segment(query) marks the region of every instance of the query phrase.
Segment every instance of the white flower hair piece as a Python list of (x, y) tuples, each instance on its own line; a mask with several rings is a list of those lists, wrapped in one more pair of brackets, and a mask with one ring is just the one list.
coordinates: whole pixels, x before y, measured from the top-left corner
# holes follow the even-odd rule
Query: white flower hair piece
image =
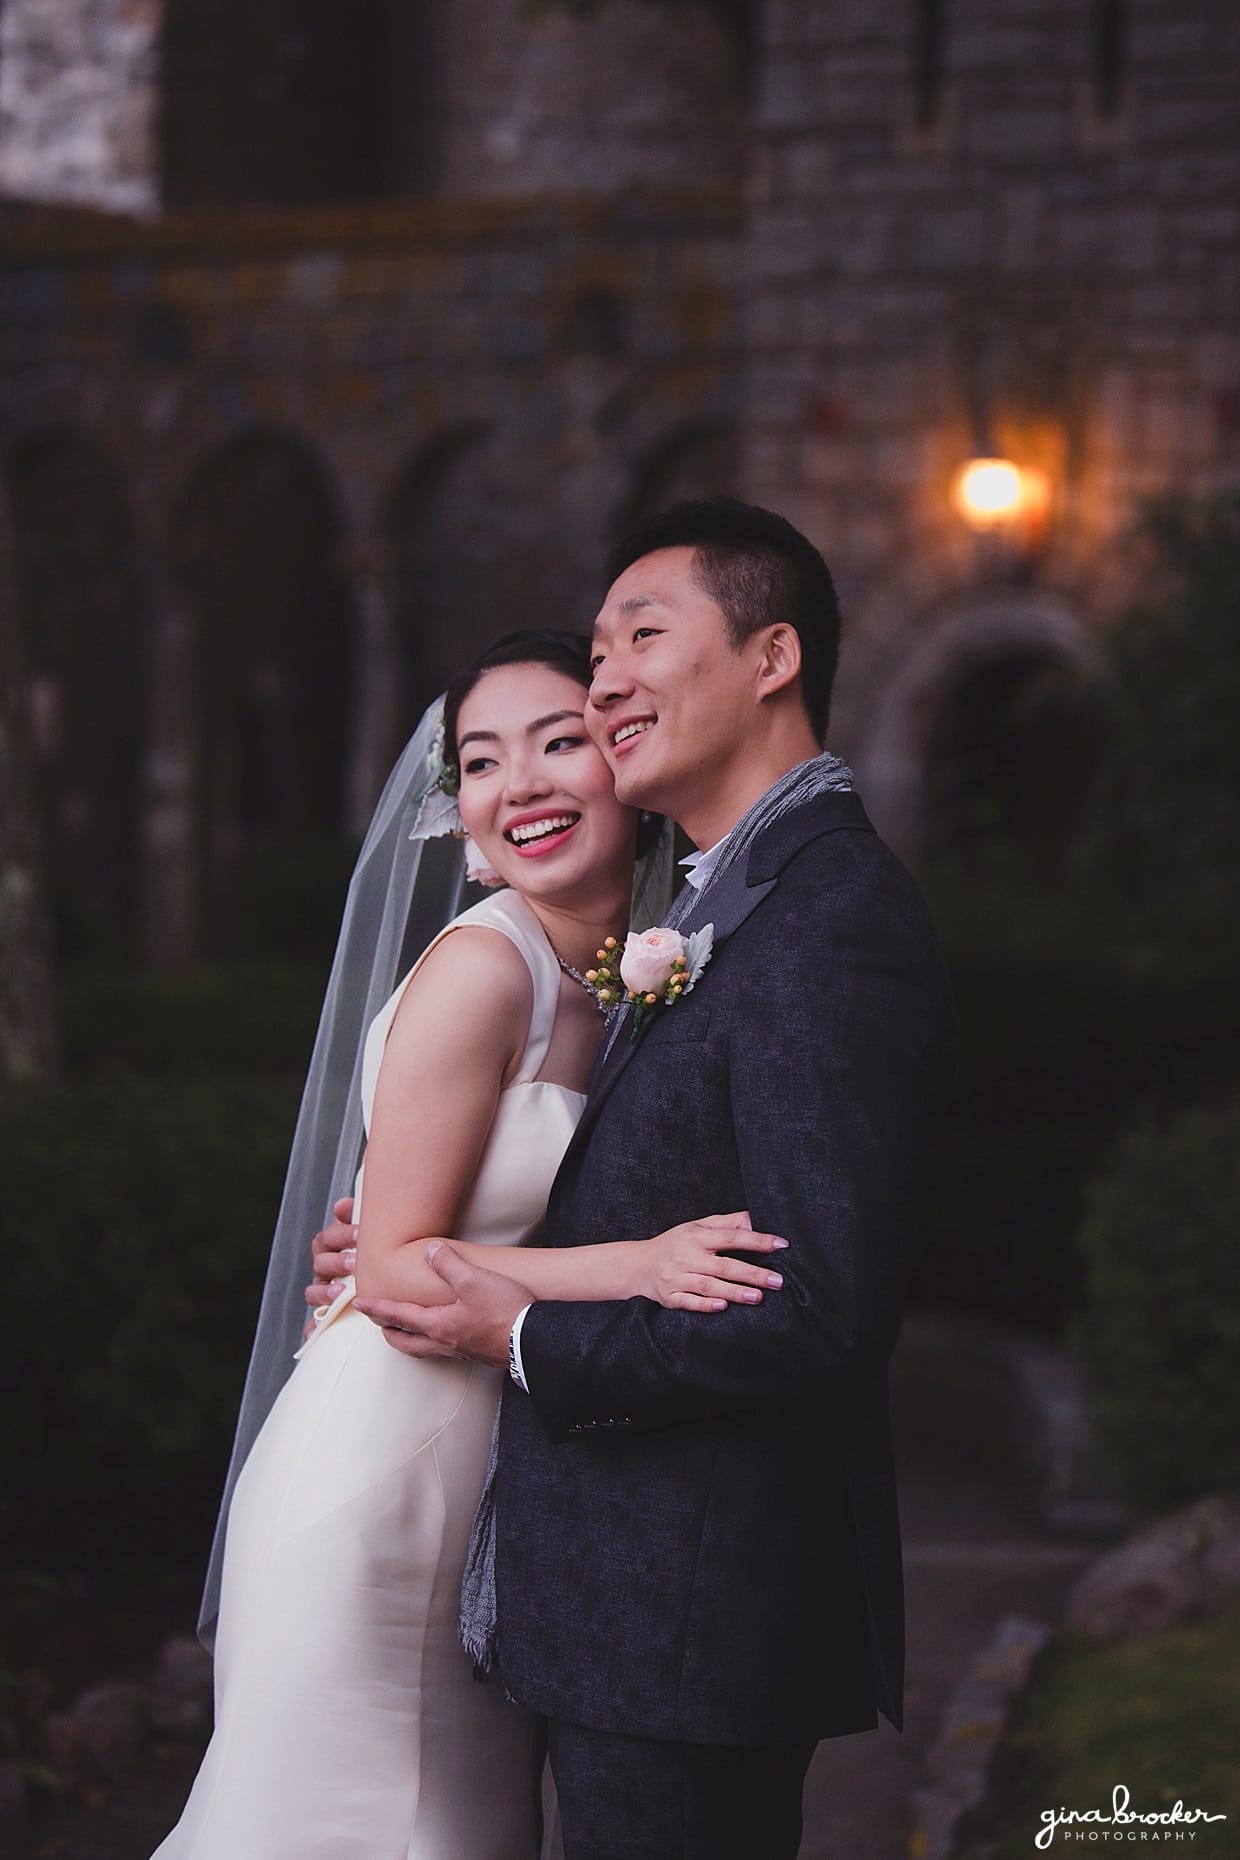
[(446, 763), (446, 738), (442, 697), (438, 702), (438, 719), (427, 754), (428, 784), (416, 801), (410, 840), (424, 840), (444, 836), (465, 837), (465, 831), (457, 799), (459, 783), (456, 773)]

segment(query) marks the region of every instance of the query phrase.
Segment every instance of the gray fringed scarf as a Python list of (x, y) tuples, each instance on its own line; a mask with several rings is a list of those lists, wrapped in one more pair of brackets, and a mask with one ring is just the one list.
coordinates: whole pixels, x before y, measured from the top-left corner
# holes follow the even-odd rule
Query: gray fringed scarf
[(479, 1681), (486, 1681), (497, 1656), (497, 1618), (495, 1568), (496, 1535), (495, 1522), (495, 1483), (501, 1415), (497, 1412), (493, 1429), (484, 1485), (472, 1526), (461, 1586), (459, 1628), (460, 1643), (473, 1662), (473, 1677)]
[(820, 755), (797, 765), (765, 791), (729, 832), (705, 884), (699, 890), (687, 884), (678, 896), (669, 916), (667, 927), (675, 927), (715, 885), (721, 875), (750, 850), (758, 837), (771, 825), (789, 812), (826, 793), (853, 791), (854, 773), (841, 759), (825, 751)]
[[(751, 850), (755, 841), (768, 827), (792, 810), (825, 793), (851, 791), (855, 785), (852, 771), (838, 757), (825, 752), (794, 767), (762, 795), (730, 831), (704, 885), (699, 890), (686, 883), (670, 911), (666, 927), (676, 927), (716, 885), (721, 875)], [(473, 1662), (475, 1679), (485, 1680), (497, 1659), (497, 1629), (495, 1575), (495, 1475), (498, 1452), (499, 1418), (497, 1414), (483, 1490), (472, 1528), (462, 1581), (459, 1629), (461, 1643)], [(609, 1050), (626, 1018), (627, 1008), (613, 1015), (604, 1050)]]

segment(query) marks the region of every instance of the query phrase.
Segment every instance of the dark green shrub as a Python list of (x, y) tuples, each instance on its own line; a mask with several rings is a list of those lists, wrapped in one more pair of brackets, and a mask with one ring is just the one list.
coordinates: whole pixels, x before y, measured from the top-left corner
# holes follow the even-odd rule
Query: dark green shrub
[(1240, 900), (1240, 837), (1235, 833), (1240, 781), (1240, 490), (1203, 499), (1168, 496), (1148, 506), (1133, 545), (1145, 552), (1145, 596), (1110, 629), (1111, 717), (1088, 830), (1080, 850), (1081, 873), (1118, 891), (1134, 906), (1176, 967), (1233, 945), (1233, 927)]
[(10, 1423), (1, 1509), (25, 1555), (36, 1557), (44, 1545), (67, 1548), (79, 1527), (89, 1529), (92, 1556), (111, 1532), (117, 1545), (155, 1549), (156, 1541), (200, 1543), (217, 1501), (296, 1110), (297, 1085), (289, 1080), (141, 1079), (122, 1073), (17, 1096), (0, 1111), (0, 1203), (4, 1219), (9, 1340), (0, 1356), (0, 1400)]
[[(1052, 883), (1019, 837), (930, 863), (927, 888), (951, 963), (962, 1023), (960, 1092), (940, 1158), (915, 1295), (921, 1303), (984, 1311), (1017, 1323), (1052, 1329), (1080, 1303), (1081, 1263), (1076, 1244), (1087, 1186), (1111, 1144), (1152, 1104), (1173, 1112), (1240, 1087), (1240, 973), (1235, 932), (1240, 883), (1240, 493), (1199, 500), (1167, 498), (1147, 509), (1132, 538), (1133, 560), (1141, 563), (1141, 599), (1099, 637), (1109, 659), (1103, 710), (1098, 713), (1098, 762), (1076, 838)], [(1063, 779), (1052, 733), (1037, 745), (1038, 781)]]
[(60, 991), (66, 1065), (71, 1072), (124, 1068), (147, 1075), (225, 1073), (240, 1077), (287, 1075), (303, 1071), (308, 1061), (328, 965), (248, 962), (200, 968), (189, 975), (169, 975), (91, 964), (76, 965), (61, 976)]
[(1220, 1486), (1240, 1484), (1240, 1115), (1240, 1098), (1219, 1109), (1191, 1111), (1161, 1126), (1148, 1120), (1119, 1143), (1091, 1188), (1079, 1241), (1086, 1274), (1086, 1305), (1076, 1335), (1097, 1407), (1101, 1439), (1127, 1492), (1140, 1504), (1163, 1507)]
[(1081, 1263), (1076, 1243), (1088, 1185), (1110, 1147), (1152, 1103), (1178, 1110), (1231, 1090), (1238, 1082), (1240, 1043), (1240, 975), (1143, 975), (1109, 957), (1101, 925), (1091, 954), (1082, 927), (1076, 949), (1044, 940), (1042, 961), (1003, 938), (995, 924), (987, 961), (981, 943), (951, 949), (953, 980), (961, 1022), (960, 1086), (936, 1160), (924, 1250), (917, 1264), (913, 1292), (919, 1305), (981, 1312), (1022, 1327), (1055, 1331), (1081, 1301)]

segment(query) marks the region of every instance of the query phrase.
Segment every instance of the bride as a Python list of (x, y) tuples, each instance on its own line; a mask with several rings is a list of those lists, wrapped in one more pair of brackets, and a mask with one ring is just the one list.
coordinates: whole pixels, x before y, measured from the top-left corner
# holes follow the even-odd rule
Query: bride
[[(425, 718), (386, 790), (356, 873), (299, 1123), (241, 1422), (220, 1578), (214, 1734), (180, 1821), (156, 1853), (159, 1860), (533, 1860), (540, 1848), (541, 1725), (491, 1684), (476, 1684), (457, 1637), (458, 1597), (471, 1522), (484, 1480), (501, 1372), (458, 1360), (416, 1360), (395, 1352), (353, 1305), (353, 1280), (324, 1308), (282, 1387), (305, 1240), (358, 1157), (358, 1106), (368, 1138), (356, 1184), (357, 1286), (366, 1295), (430, 1302), (452, 1296), (424, 1256), (437, 1235), (547, 1299), (622, 1299), (637, 1295), (703, 1311), (759, 1298), (770, 1273), (729, 1254), (744, 1217), (718, 1216), (653, 1238), (554, 1251), (529, 1245), (579, 1114), (607, 1015), (589, 975), (607, 936), (622, 938), (630, 918), (639, 838), (655, 828), (617, 801), (608, 767), (582, 727), (589, 644), (574, 634), (514, 633), (481, 657)], [(498, 889), (442, 927), (358, 1039), (378, 997), (392, 987), (407, 922), (424, 936), (428, 896), (455, 908), (461, 888), (435, 835), (465, 828), (472, 868)], [(348, 1042), (361, 1048), (347, 1095), (334, 1083)], [(746, 1253), (766, 1252), (775, 1242), (745, 1232)], [(387, 862), (376, 905), (375, 868)]]

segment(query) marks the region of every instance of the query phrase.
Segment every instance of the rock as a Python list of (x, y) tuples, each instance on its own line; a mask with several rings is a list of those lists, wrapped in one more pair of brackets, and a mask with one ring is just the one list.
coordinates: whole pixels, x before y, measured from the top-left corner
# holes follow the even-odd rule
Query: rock
[(927, 1757), (927, 1775), (933, 1784), (969, 1806), (981, 1798), (990, 1756), (1004, 1728), (1011, 1701), (1027, 1681), (1033, 1662), (1050, 1635), (1046, 1623), (1008, 1616), (1000, 1622), (991, 1641), (975, 1657), (950, 1698), (939, 1733)]
[(913, 1831), (908, 1851), (914, 1860), (946, 1860), (955, 1852), (956, 1833), (963, 1816), (983, 1799), (992, 1755), (1006, 1725), (1013, 1701), (1026, 1684), (1034, 1661), (1051, 1633), (1046, 1623), (1013, 1616), (1002, 1619), (990, 1642), (976, 1655), (950, 1698), (938, 1736), (926, 1759), (926, 1784), (913, 1794)]
[(1204, 1501), (1200, 1509), (1205, 1512), (1204, 1532), (1205, 1538), (1201, 1558), (1203, 1613), (1210, 1614), (1220, 1611), (1240, 1589), (1240, 1502), (1220, 1497)]
[(913, 1791), (912, 1804), (912, 1823), (908, 1849), (911, 1860), (946, 1860), (951, 1853), (961, 1812), (960, 1805), (949, 1795), (934, 1788)]
[(79, 1754), (108, 1775), (123, 1774), (135, 1766), (142, 1749), (148, 1722), (147, 1695), (140, 1686), (122, 1682), (112, 1682), (94, 1686), (80, 1695), (68, 1715)]
[(153, 1729), (164, 1735), (179, 1738), (196, 1739), (209, 1729), (212, 1705), (212, 1658), (196, 1639), (177, 1636), (164, 1644), (150, 1694), (150, 1720)]
[(1069, 1598), (1066, 1617), (1069, 1626), (1099, 1641), (1134, 1639), (1171, 1628), (1200, 1615), (1216, 1612), (1240, 1587), (1240, 1502), (1226, 1496), (1209, 1497), (1152, 1525), (1100, 1559), (1081, 1578)]

